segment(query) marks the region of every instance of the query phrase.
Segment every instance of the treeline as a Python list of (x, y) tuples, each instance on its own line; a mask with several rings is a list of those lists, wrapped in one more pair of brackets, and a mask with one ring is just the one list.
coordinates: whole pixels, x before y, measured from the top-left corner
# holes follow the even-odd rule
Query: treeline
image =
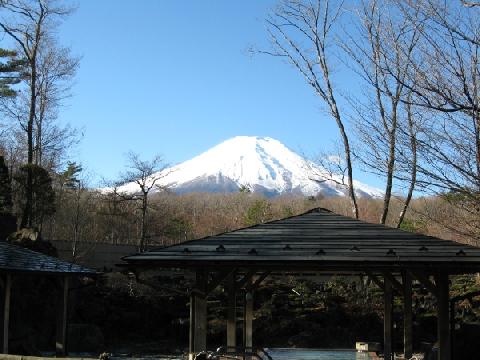
[[(350, 216), (350, 204), (348, 198), (285, 196), (267, 198), (257, 194), (245, 192), (231, 193), (193, 193), (180, 195), (167, 191), (150, 195), (149, 209), (145, 223), (146, 246), (163, 246), (234, 230), (240, 228), (299, 214), (316, 207), (323, 207), (344, 215)], [(111, 192), (70, 189), (64, 189), (57, 196), (57, 212), (46, 221), (43, 227), (43, 235), (46, 239), (70, 241), (74, 244), (80, 242), (92, 242), (139, 245), (142, 234), (142, 213), (141, 200), (129, 198)], [(438, 197), (414, 199), (412, 205), (400, 227), (404, 230), (423, 233), (475, 244), (470, 237), (460, 236), (456, 230), (455, 218), (459, 215), (456, 208), (451, 207), (450, 203)], [(360, 198), (358, 202), (362, 220), (376, 222), (382, 210), (382, 199)], [(402, 201), (394, 199), (392, 206), (392, 211), (401, 211)], [(395, 220), (393, 216), (386, 222), (392, 226)]]

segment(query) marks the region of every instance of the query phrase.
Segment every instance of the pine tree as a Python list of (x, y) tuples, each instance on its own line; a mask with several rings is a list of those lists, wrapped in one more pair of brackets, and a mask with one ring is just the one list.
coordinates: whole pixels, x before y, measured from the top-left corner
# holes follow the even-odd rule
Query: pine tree
[(11, 185), (8, 168), (5, 163), (4, 157), (0, 155), (0, 216), (5, 215), (11, 214), (12, 208), (12, 194)]
[[(29, 171), (32, 175), (32, 183), (33, 187), (32, 202), (32, 208), (29, 216), (32, 216), (32, 225), (33, 223), (40, 231), (45, 217), (55, 214), (55, 193), (53, 189), (52, 180), (47, 170), (35, 164), (27, 164), (20, 167), (13, 177), (16, 185), (16, 192), (19, 203), (19, 208), (24, 210), (27, 199), (28, 179)], [(26, 217), (26, 214), (22, 212), (22, 217)]]
[(68, 164), (67, 168), (61, 175), (61, 182), (64, 187), (71, 190), (74, 190), (78, 188), (80, 182), (79, 178), (78, 178), (83, 169), (81, 165), (76, 163), (77, 162), (68, 162)]
[[(19, 83), (25, 75), (25, 60), (18, 58), (16, 51), (0, 48), (0, 98), (11, 97), (16, 96), (16, 92), (12, 86)], [(9, 174), (8, 167), (6, 166), (4, 157), (0, 155), (0, 215), (10, 215), (12, 211), (12, 196), (11, 181)]]
[(16, 95), (16, 91), (12, 87), (13, 85), (18, 84), (21, 80), (27, 76), (25, 71), (25, 67), (26, 63), (24, 59), (18, 58), (16, 51), (0, 48), (0, 97), (13, 97)]

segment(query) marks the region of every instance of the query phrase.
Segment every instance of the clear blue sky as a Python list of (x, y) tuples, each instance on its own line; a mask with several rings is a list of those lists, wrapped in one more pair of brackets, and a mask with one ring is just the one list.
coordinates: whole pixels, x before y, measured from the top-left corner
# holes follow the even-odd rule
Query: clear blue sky
[[(289, 65), (268, 56), (250, 56), (246, 49), (251, 45), (266, 47), (268, 43), (263, 20), (275, 1), (246, 0), (242, 1), (168, 1), (82, 0), (77, 10), (60, 29), (61, 42), (71, 47), (74, 53), (83, 56), (71, 99), (61, 114), (62, 120), (82, 130), (85, 134), (74, 155), (97, 177), (114, 178), (124, 167), (126, 151), (132, 150), (148, 158), (159, 152), (170, 165), (186, 160), (231, 137), (238, 135), (270, 136), (279, 140), (296, 151), (312, 154), (329, 147), (337, 137), (338, 132), (333, 120), (322, 112), (322, 105), (298, 73)], [(355, 177), (372, 185), (382, 185), (379, 180), (357, 171)], [(338, 72), (337, 79), (352, 88), (357, 86), (351, 76)]]

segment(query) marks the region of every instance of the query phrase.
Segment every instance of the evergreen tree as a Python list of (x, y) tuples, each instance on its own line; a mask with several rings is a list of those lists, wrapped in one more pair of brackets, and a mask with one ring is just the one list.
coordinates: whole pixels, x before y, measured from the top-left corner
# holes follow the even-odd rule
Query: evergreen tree
[[(25, 209), (25, 203), (27, 200), (28, 178), (28, 173), (32, 174), (32, 183), (33, 187), (32, 200), (32, 208), (29, 216), (32, 216), (32, 224), (41, 229), (45, 217), (55, 214), (55, 193), (52, 184), (52, 179), (47, 170), (37, 165), (31, 164), (27, 164), (20, 167), (17, 173), (14, 174), (13, 178), (17, 187), (18, 208)], [(23, 212), (22, 217), (27, 216)]]
[(247, 210), (245, 217), (245, 223), (250, 226), (266, 222), (269, 218), (271, 214), (271, 204), (267, 200), (263, 199), (257, 199)]
[(5, 163), (3, 156), (0, 156), (0, 216), (5, 215), (11, 214), (12, 208), (12, 196), (11, 185), (9, 175), (8, 168)]
[(17, 84), (24, 78), (28, 76), (25, 71), (25, 67), (26, 63), (24, 59), (18, 58), (16, 51), (0, 48), (0, 97), (13, 97), (16, 95), (16, 91), (11, 87), (16, 84)]
[(251, 193), (251, 192), (250, 188), (246, 185), (241, 185), (239, 189), (239, 192), (242, 193), (247, 193), (247, 194)]
[(73, 190), (77, 189), (80, 183), (79, 176), (83, 169), (81, 165), (76, 163), (77, 162), (68, 162), (67, 167), (67, 168), (62, 174), (61, 172), (60, 178), (61, 186), (67, 188), (65, 189)]

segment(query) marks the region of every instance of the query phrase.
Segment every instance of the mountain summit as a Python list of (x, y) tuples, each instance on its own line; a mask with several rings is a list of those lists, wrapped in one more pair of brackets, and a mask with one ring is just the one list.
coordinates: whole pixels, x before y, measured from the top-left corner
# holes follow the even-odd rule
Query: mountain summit
[[(345, 196), (345, 188), (337, 184), (339, 177), (333, 180), (326, 177), (327, 172), (322, 168), (311, 162), (289, 149), (279, 141), (268, 137), (244, 136), (237, 136), (224, 142), (193, 158), (168, 169), (164, 170), (166, 175), (159, 181), (159, 185), (166, 186), (177, 193), (194, 192), (236, 192), (242, 187), (246, 187), (253, 192), (259, 192), (269, 196), (291, 193), (295, 193), (310, 196), (320, 194), (327, 196)], [(380, 190), (355, 181), (357, 196), (378, 197), (382, 194)], [(135, 183), (127, 183), (118, 190), (130, 193), (136, 192), (138, 188)]]

